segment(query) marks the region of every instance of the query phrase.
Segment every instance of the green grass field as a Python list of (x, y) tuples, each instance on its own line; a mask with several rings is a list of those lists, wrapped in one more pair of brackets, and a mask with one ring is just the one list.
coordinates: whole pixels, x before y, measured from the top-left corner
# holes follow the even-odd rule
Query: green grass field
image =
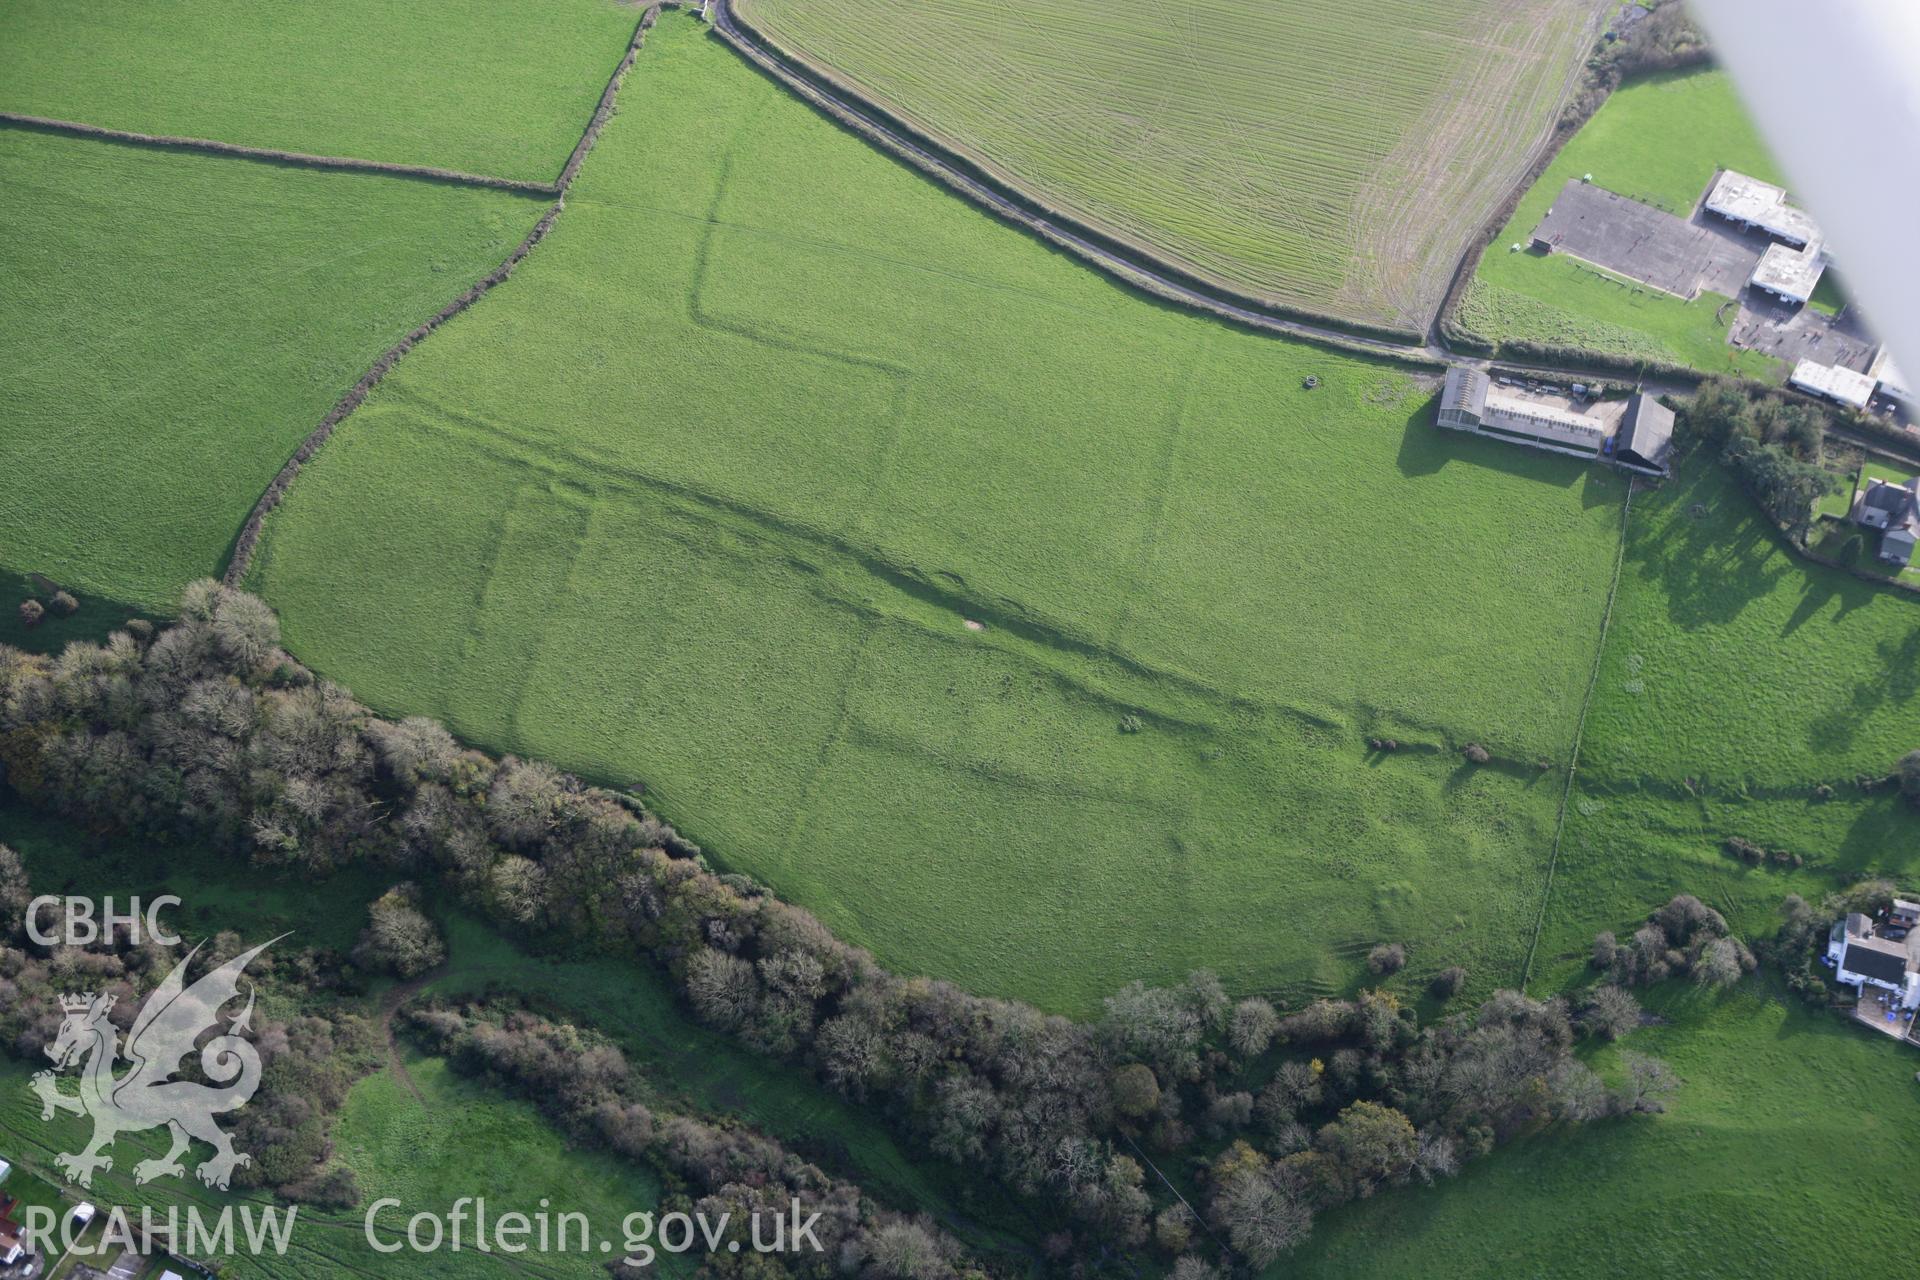
[[(440, 1060), (411, 1058), (406, 1065), (421, 1099), (389, 1074), (375, 1074), (357, 1085), (339, 1124), (335, 1157), (354, 1170), (364, 1196), (360, 1207), (346, 1212), (300, 1206), (288, 1253), (239, 1251), (247, 1280), (333, 1280), (390, 1274), (393, 1262), (367, 1243), (363, 1223), (367, 1206), (379, 1196), (399, 1196), (408, 1204), (380, 1217), (383, 1241), (402, 1235), (411, 1212), (446, 1213), (459, 1196), (486, 1194), (491, 1212), (534, 1211), (543, 1197), (557, 1208), (579, 1206), (617, 1242), (624, 1215), (656, 1207), (660, 1188), (650, 1173), (636, 1166), (572, 1148), (526, 1104), (449, 1075)], [(128, 1208), (137, 1224), (140, 1206), (152, 1206), (162, 1223), (170, 1207), (196, 1208), (210, 1219), (228, 1207), (255, 1211), (276, 1202), (258, 1192), (213, 1192), (191, 1177), (135, 1185), (133, 1165), (167, 1149), (163, 1134), (124, 1134), (116, 1140), (114, 1168), (97, 1175), (89, 1199)], [(88, 1122), (63, 1114), (45, 1123), (27, 1083), (34, 1064), (0, 1060), (0, 1151), (47, 1172), (56, 1152), (80, 1150), (91, 1131)], [(437, 1280), (490, 1280), (527, 1274), (521, 1260), (500, 1253), (482, 1254), (470, 1249), (406, 1254), (406, 1274)], [(553, 1252), (540, 1256), (538, 1276), (584, 1280), (605, 1275), (603, 1256)]]
[(1920, 1098), (1913, 1050), (1790, 1002), (1770, 986), (1752, 981), (1718, 1000), (1676, 988), (1650, 1003), (1670, 1024), (1638, 1032), (1631, 1046), (1664, 1057), (1685, 1080), (1667, 1115), (1600, 1124), (1573, 1134), (1546, 1134), (1467, 1167), (1462, 1176), (1433, 1190), (1377, 1197), (1328, 1216), (1302, 1253), (1275, 1270), (1274, 1275), (1326, 1278), (1417, 1274), (1431, 1277), (1680, 1275), (1733, 1279), (1764, 1275), (1840, 1275), (1861, 1259), (1907, 1257), (1912, 1248), (1902, 1187), (1920, 1152), (1912, 1117)]
[[(733, 866), (758, 874), (897, 967), (1079, 1011), (1132, 977), (1167, 978), (1210, 964), (1242, 988), (1345, 989), (1373, 941), (1407, 939), (1420, 972), (1462, 960), (1487, 984), (1514, 978), (1538, 901), (1557, 788), (1535, 765), (1566, 756), (1617, 543), (1622, 482), (1612, 474), (1433, 430), (1430, 390), (1397, 370), (1245, 333), (1144, 301), (987, 218), (827, 124), (704, 38), (693, 21), (669, 15), (657, 30), (553, 234), (505, 286), (412, 354), (310, 467), (270, 525), (252, 581), (280, 608), (293, 649), (382, 708), (440, 715), (470, 739), (630, 785)], [(1474, 771), (1457, 750), (1476, 739), (1506, 763)], [(1416, 748), (1369, 759), (1372, 733)]]
[[(1883, 773), (1911, 742), (1920, 615), (1910, 598), (1793, 558), (1720, 469), (1694, 461), (1663, 489), (1635, 494), (1627, 554), (1533, 977), (1536, 994), (1583, 982), (1591, 936), (1604, 927), (1624, 935), (1673, 892), (1693, 892), (1719, 909), (1751, 940), (1771, 934), (1786, 893), (1813, 899), (1873, 874), (1910, 886), (1920, 873), (1920, 816), (1893, 792), (1859, 793), (1853, 773)], [(1676, 984), (1651, 1002), (1669, 1024), (1638, 1034), (1632, 1046), (1668, 1059), (1686, 1082), (1667, 1116), (1534, 1139), (1429, 1192), (1340, 1212), (1327, 1220), (1286, 1275), (1486, 1274), (1496, 1258), (1501, 1273), (1599, 1277), (1634, 1272), (1721, 1276), (1831, 1273), (1838, 1240), (1852, 1256), (1897, 1256), (1906, 1246), (1898, 1217), (1873, 1211), (1878, 1187), (1918, 1159), (1913, 1051), (1795, 1002), (1763, 975), (1727, 997), (1706, 997)], [(1803, 855), (1805, 867), (1746, 866), (1721, 852), (1729, 835)], [(1821, 780), (1835, 785), (1831, 800), (1812, 794)]]
[[(1671, 894), (1690, 891), (1719, 908), (1749, 940), (1772, 933), (1782, 897), (1796, 892), (1811, 900), (1872, 874), (1910, 885), (1920, 872), (1920, 816), (1894, 793), (1861, 794), (1848, 780), (1854, 770), (1885, 772), (1913, 724), (1910, 645), (1920, 645), (1920, 614), (1908, 598), (1792, 558), (1721, 470), (1694, 461), (1663, 489), (1635, 494), (1627, 555), (1530, 989), (1540, 995), (1587, 981), (1590, 940), (1600, 928), (1626, 935)], [(1536, 1138), (1480, 1164), (1434, 1191), (1344, 1210), (1327, 1219), (1286, 1275), (1488, 1274), (1565, 1276), (1831, 1274), (1839, 1240), (1850, 1256), (1896, 1256), (1907, 1246), (1899, 1216), (1875, 1212), (1876, 1189), (1920, 1159), (1913, 1051), (1799, 1003), (1765, 974), (1718, 998), (1674, 982), (1648, 999), (1665, 1024), (1636, 1034), (1631, 1047), (1666, 1058), (1685, 1080), (1668, 1115)], [(1722, 841), (1734, 835), (1805, 857), (1805, 867), (1748, 866), (1723, 854)], [(1837, 785), (1831, 800), (1811, 794), (1823, 778)]]
[(1502, 0), (1470, 6), (1439, 0), (1296, 0), (1228, 0), (1210, 7), (1140, 10), (1089, 0), (1046, 0), (1015, 6), (984, 0), (741, 0), (736, 10), (779, 42), (1006, 179), (1104, 230), (1247, 293), (1354, 321), (1424, 329), (1468, 238), (1527, 167), (1530, 149), (1544, 138), (1597, 30), (1598, 6), (1589, 0)]
[(1732, 348), (1725, 339), (1733, 314), (1724, 297), (1707, 292), (1688, 302), (1562, 256), (1519, 251), (1568, 180), (1590, 176), (1596, 185), (1687, 217), (1718, 168), (1732, 168), (1772, 182), (1782, 178), (1725, 73), (1715, 69), (1655, 75), (1631, 82), (1614, 93), (1549, 165), (1486, 251), (1458, 317), (1463, 326), (1490, 340), (1529, 339), (1678, 362), (1711, 372), (1730, 372), (1765, 378), (1785, 370), (1774, 358)]
[(1598, 783), (1676, 787), (1690, 777), (1720, 795), (1803, 796), (1819, 783), (1848, 784), (1857, 773), (1888, 773), (1898, 756), (1920, 744), (1914, 714), (1920, 707), (1920, 609), (1912, 598), (1796, 559), (1722, 469), (1697, 461), (1666, 487), (1637, 495), (1618, 604), (1583, 747), (1583, 773)]
[(76, 628), (109, 611), (169, 611), (186, 581), (216, 572), (254, 501), (301, 440), (382, 350), (498, 263), (538, 216), (541, 202), (528, 197), (391, 178), (313, 172), (232, 159), (163, 152), (0, 126), (0, 220), (11, 228), (0, 315), (0, 418), (0, 566), (10, 587), (28, 570), (48, 575), (82, 598)]
[(438, 167), (543, 182), (553, 181), (579, 138), (638, 21), (639, 8), (616, 0), (416, 0), (401, 7), (374, 0), (334, 0), (324, 5), (251, 4), (241, 0), (175, 0), (129, 8), (99, 0), (8, 0), (0, 6), (0, 109), (143, 133), (196, 137), (266, 148)]
[[(631, 1213), (657, 1212), (663, 1188), (651, 1170), (605, 1153), (578, 1149), (544, 1119), (531, 1103), (505, 1097), (483, 1082), (455, 1075), (444, 1059), (424, 1056), (403, 1046), (392, 1069), (369, 1076), (354, 1087), (335, 1131), (335, 1161), (355, 1171), (363, 1209), (384, 1197), (403, 1202), (378, 1219), (382, 1240), (400, 1239), (413, 1212), (429, 1212), (445, 1218), (462, 1197), (484, 1197), (490, 1217), (513, 1211), (585, 1213), (593, 1227), (592, 1243), (623, 1240), (622, 1225)], [(604, 1276), (603, 1259), (579, 1253), (576, 1234), (568, 1249), (537, 1251), (539, 1272), (559, 1276)], [(691, 1274), (694, 1259), (662, 1254), (665, 1274)], [(513, 1260), (485, 1259), (493, 1272), (512, 1274)], [(406, 1271), (412, 1275), (416, 1261), (409, 1253)]]

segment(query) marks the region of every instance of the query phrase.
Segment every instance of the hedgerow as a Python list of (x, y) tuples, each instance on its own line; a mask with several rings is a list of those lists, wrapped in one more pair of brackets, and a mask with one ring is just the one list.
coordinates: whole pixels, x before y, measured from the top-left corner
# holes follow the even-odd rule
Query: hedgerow
[[(0, 779), (29, 804), (156, 842), (199, 840), (259, 866), (314, 876), (366, 862), (420, 883), (438, 883), (467, 905), (531, 940), (629, 956), (662, 967), (699, 1018), (766, 1055), (803, 1064), (842, 1095), (873, 1103), (927, 1148), (1067, 1214), (1080, 1245), (1145, 1246), (1156, 1205), (1144, 1165), (1152, 1156), (1193, 1157), (1195, 1123), (1232, 1146), (1207, 1175), (1207, 1213), (1236, 1254), (1255, 1263), (1277, 1256), (1303, 1237), (1315, 1213), (1394, 1184), (1441, 1175), (1506, 1140), (1544, 1127), (1658, 1106), (1659, 1073), (1632, 1072), (1623, 1091), (1610, 1091), (1570, 1052), (1577, 1028), (1565, 1004), (1507, 992), (1425, 1027), (1388, 992), (1317, 1003), (1282, 1019), (1252, 1002), (1236, 1007), (1209, 973), (1167, 989), (1131, 984), (1090, 1024), (967, 993), (935, 979), (898, 977), (744, 876), (715, 874), (697, 849), (629, 796), (588, 786), (543, 764), (469, 751), (431, 720), (384, 721), (279, 649), (277, 619), (256, 597), (203, 581), (186, 591), (178, 623), (147, 637), (126, 630), (51, 658), (0, 647)], [(430, 964), (434, 948), (394, 901), (367, 954)], [(1256, 1099), (1237, 1083), (1247, 1069), (1273, 1078)]]

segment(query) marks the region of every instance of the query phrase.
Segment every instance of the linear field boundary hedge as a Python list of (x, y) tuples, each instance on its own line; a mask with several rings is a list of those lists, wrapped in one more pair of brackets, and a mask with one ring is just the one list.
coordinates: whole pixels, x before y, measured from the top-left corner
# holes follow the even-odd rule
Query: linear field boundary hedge
[(1133, 286), (1162, 299), (1209, 312), (1236, 323), (1372, 355), (1381, 355), (1438, 368), (1442, 363), (1421, 349), (1422, 334), (1416, 329), (1369, 325), (1253, 297), (1207, 278), (1100, 229), (1021, 190), (770, 38), (739, 13), (729, 0), (715, 0), (719, 6), (711, 29), (714, 35), (774, 79), (830, 117), (974, 203)]
[(443, 324), (473, 305), (509, 276), (515, 267), (543, 240), (565, 207), (565, 193), (611, 114), (619, 91), (662, 7), (656, 2), (643, 12), (625, 54), (611, 76), (594, 113), (553, 189), (557, 199), (502, 263), (384, 351), (307, 436), (258, 499), (236, 539), (222, 579), (230, 587), (243, 581), (252, 563), (266, 518), (279, 504), (307, 461), (328, 441), (337, 426), (355, 410), (400, 359)]
[(0, 122), (26, 128), (136, 146), (188, 151), (306, 168), (366, 173), (552, 196), (559, 194), (559, 185), (432, 167), (254, 147), (201, 138), (151, 134), (115, 129), (75, 121), (0, 111)]

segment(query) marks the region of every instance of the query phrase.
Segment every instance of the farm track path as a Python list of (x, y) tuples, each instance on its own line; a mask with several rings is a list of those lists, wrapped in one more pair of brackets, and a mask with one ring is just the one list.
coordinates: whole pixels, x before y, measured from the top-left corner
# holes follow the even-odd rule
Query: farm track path
[(380, 1007), (380, 1023), (385, 1040), (389, 1070), (406, 1088), (423, 1109), (428, 1109), (427, 1100), (407, 1069), (398, 1044), (396, 1024), (400, 1010), (412, 997), (447, 973), (448, 965), (444, 963), (423, 974), (397, 984), (384, 995)]

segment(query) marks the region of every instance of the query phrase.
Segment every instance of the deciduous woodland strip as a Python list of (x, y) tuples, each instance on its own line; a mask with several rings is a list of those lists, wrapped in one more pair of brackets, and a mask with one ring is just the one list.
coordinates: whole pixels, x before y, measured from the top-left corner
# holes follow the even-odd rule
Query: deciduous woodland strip
[(503, 280), (544, 238), (564, 208), (565, 193), (613, 111), (617, 95), (662, 7), (656, 3), (645, 9), (623, 58), (616, 68), (587, 127), (551, 192), (559, 198), (500, 265), (382, 353), (303, 441), (257, 501), (236, 540), (222, 580), (231, 586), (242, 582), (249, 568), (267, 515), (278, 505), (306, 462), (325, 444), (339, 423), (349, 416), (402, 357), (440, 326), (473, 305)]
[(795, 54), (789, 53), (739, 15), (729, 0), (714, 0), (711, 10), (714, 34), (773, 79), (838, 122), (976, 204), (1144, 292), (1240, 324), (1367, 355), (1387, 357), (1428, 367), (1445, 364), (1445, 352), (1416, 345), (1422, 340), (1411, 330), (1355, 324), (1257, 299), (1200, 278), (1170, 262), (1126, 244), (1006, 184)]
[(0, 111), (0, 122), (36, 129), (134, 145), (189, 151), (302, 167), (402, 177), (546, 195), (558, 195), (559, 185), (423, 166), (252, 147), (208, 139), (148, 134), (107, 128), (86, 123)]

